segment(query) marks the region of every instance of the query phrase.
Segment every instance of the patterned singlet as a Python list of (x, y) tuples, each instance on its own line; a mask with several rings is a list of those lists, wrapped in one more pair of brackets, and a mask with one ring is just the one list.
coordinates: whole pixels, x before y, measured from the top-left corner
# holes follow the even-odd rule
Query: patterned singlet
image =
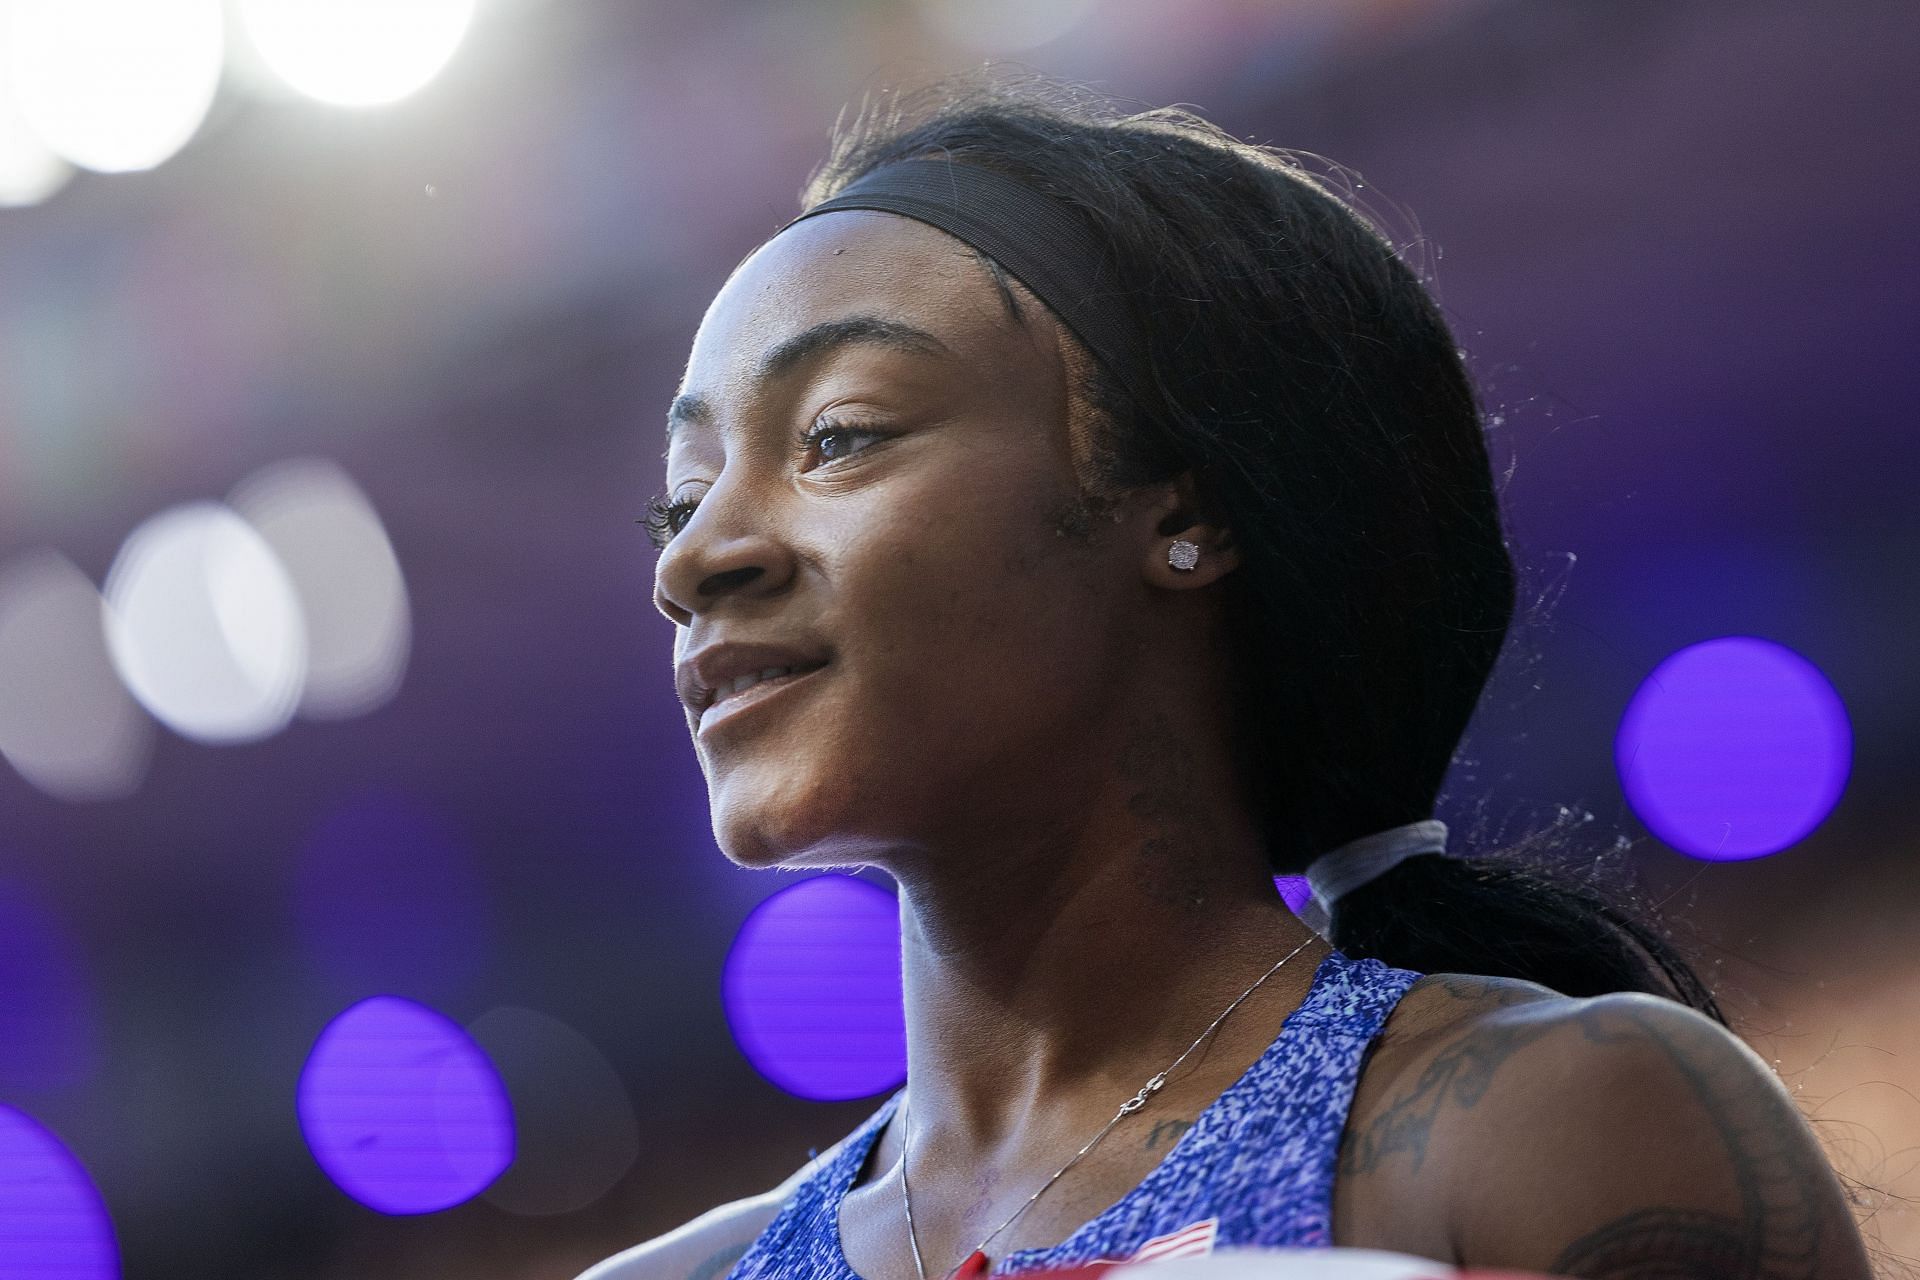
[[(1422, 975), (1371, 959), (1354, 961), (1335, 949), (1322, 960), (1303, 1003), (1284, 1021), (1276, 1039), (1242, 1076), (1205, 1109), (1155, 1168), (1136, 1187), (1055, 1246), (1020, 1250), (993, 1261), (994, 1276), (1103, 1261), (1185, 1256), (1219, 1248), (1331, 1246), (1331, 1199), (1337, 1151), (1366, 1050), (1406, 990)], [(903, 1095), (895, 1093), (804, 1181), (729, 1274), (729, 1280), (859, 1280), (840, 1247), (839, 1207)]]

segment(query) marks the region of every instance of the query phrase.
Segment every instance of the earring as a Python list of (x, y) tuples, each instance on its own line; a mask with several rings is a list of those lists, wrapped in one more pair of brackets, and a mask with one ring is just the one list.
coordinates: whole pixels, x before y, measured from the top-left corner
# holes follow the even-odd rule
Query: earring
[(1180, 571), (1190, 571), (1195, 568), (1200, 554), (1200, 547), (1196, 543), (1183, 539), (1177, 539), (1168, 547), (1168, 562), (1171, 567)]

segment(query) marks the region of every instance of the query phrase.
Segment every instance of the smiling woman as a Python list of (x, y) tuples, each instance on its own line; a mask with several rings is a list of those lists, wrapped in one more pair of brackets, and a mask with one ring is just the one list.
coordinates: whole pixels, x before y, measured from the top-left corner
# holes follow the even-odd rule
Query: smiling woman
[[(704, 315), (669, 420), (668, 489), (653, 510), (657, 607), (676, 624), (676, 677), (723, 851), (744, 867), (881, 867), (899, 883), (910, 1081), (852, 1134), (773, 1191), (731, 1204), (595, 1267), (592, 1280), (674, 1276), (917, 1280), (1259, 1248), (1340, 1247), (1580, 1276), (1865, 1277), (1868, 1262), (1838, 1181), (1780, 1083), (1735, 1035), (1686, 961), (1631, 904), (1508, 852), (1449, 856), (1434, 801), (1513, 618), (1515, 583), (1473, 390), (1439, 310), (1391, 242), (1286, 153), (1242, 143), (1183, 110), (1126, 115), (1059, 85), (970, 76), (861, 119), (840, 136), (794, 219), (739, 264)], [(1326, 936), (1285, 909), (1272, 876), (1307, 872)]]

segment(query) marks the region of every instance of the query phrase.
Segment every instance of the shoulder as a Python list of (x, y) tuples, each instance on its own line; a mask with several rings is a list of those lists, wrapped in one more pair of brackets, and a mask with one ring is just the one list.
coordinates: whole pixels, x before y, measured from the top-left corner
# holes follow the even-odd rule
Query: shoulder
[(1572, 999), (1538, 983), (1517, 979), (1458, 973), (1436, 972), (1421, 975), (1402, 993), (1371, 1047), (1362, 1085), (1377, 1095), (1407, 1071), (1423, 1069), (1434, 1057), (1470, 1038), (1493, 1016), (1509, 1009), (1570, 1004)]
[(763, 1193), (724, 1204), (665, 1234), (632, 1247), (602, 1261), (579, 1276), (576, 1280), (722, 1280), (773, 1220), (801, 1183), (839, 1148), (835, 1148), (803, 1166), (778, 1187)]
[(1456, 1035), (1470, 1028), (1482, 1018), (1512, 1007), (1571, 1002), (1571, 998), (1541, 984), (1519, 979), (1462, 973), (1438, 972), (1423, 974), (1408, 987), (1383, 1033), (1403, 1039), (1420, 1036), (1432, 1041), (1437, 1036)]
[(1341, 1173), (1350, 1179), (1360, 1174), (1425, 1174), (1434, 1124), (1465, 1095), (1478, 1096), (1477, 1079), (1498, 1064), (1495, 1044), (1506, 1032), (1500, 1016), (1510, 1011), (1561, 1008), (1574, 1002), (1543, 985), (1522, 980), (1455, 973), (1429, 973), (1409, 985), (1371, 1045), (1353, 1100), (1341, 1161)]
[(1495, 1064), (1484, 1029), (1488, 1019), (1504, 1010), (1569, 1003), (1569, 998), (1532, 981), (1437, 971), (1421, 976), (1406, 989), (1368, 1050), (1339, 1146), (1333, 1230), (1336, 1244), (1390, 1249), (1444, 1259), (1454, 1256), (1446, 1188), (1452, 1168), (1463, 1166), (1450, 1132), (1458, 1123), (1454, 1113), (1476, 1103)]
[(1866, 1280), (1869, 1265), (1838, 1179), (1788, 1091), (1764, 1061), (1732, 1031), (1691, 1008), (1658, 996), (1631, 992), (1577, 999), (1551, 994), (1499, 1003), (1461, 1020), (1431, 1056), (1423, 1081), (1436, 1098), (1431, 1136), (1444, 1149), (1445, 1214), (1457, 1257), (1466, 1265), (1515, 1267), (1571, 1275), (1623, 1275), (1663, 1266), (1678, 1274)]

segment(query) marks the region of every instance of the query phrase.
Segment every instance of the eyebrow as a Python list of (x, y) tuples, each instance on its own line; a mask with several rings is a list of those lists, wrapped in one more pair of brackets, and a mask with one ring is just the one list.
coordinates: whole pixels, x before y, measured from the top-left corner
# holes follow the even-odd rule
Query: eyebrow
[[(950, 359), (957, 358), (951, 348), (934, 334), (917, 326), (873, 314), (856, 314), (820, 322), (780, 342), (763, 356), (753, 378), (762, 383), (786, 376), (799, 366), (832, 351), (863, 344), (904, 353)], [(698, 393), (684, 393), (675, 398), (667, 414), (666, 437), (670, 446), (676, 428), (682, 424), (707, 425), (714, 419), (713, 403)]]

